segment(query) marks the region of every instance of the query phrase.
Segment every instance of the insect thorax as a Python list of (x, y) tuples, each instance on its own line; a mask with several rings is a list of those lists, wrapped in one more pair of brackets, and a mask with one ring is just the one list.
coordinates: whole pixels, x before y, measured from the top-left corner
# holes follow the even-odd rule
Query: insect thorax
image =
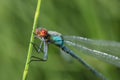
[(59, 33), (55, 31), (48, 31), (48, 34), (55, 36), (61, 36), (61, 33)]
[(48, 31), (49, 35), (51, 36), (51, 40), (55, 45), (59, 46), (63, 46), (64, 42), (62, 35), (60, 33), (53, 31)]

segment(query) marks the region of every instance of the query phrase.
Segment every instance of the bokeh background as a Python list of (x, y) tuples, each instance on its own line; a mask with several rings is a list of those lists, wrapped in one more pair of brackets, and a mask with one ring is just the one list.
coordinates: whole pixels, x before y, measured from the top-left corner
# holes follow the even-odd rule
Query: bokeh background
[[(39, 19), (39, 26), (44, 27), (50, 30), (54, 30), (63, 34), (64, 35), (72, 35), (81, 36), (93, 39), (104, 40), (112, 40), (120, 42), (120, 32), (119, 34), (120, 28), (120, 1), (118, 0), (42, 0), (41, 11)], [(37, 2), (37, 0), (0, 0), (0, 80), (22, 80), (22, 76), (26, 60), (27, 53), (29, 41), (31, 33), (34, 16), (35, 11)], [(70, 63), (66, 61), (60, 56), (60, 52), (58, 48), (53, 45), (50, 45), (49, 52), (49, 58), (47, 62), (35, 62), (31, 63), (29, 70), (28, 80), (100, 80), (88, 70), (85, 67), (75, 60), (71, 63)], [(83, 55), (83, 57), (87, 62), (93, 66), (105, 76), (110, 80), (120, 80), (120, 68), (119, 68), (115, 66), (96, 59), (87, 55)], [(77, 53), (80, 54), (82, 53)]]

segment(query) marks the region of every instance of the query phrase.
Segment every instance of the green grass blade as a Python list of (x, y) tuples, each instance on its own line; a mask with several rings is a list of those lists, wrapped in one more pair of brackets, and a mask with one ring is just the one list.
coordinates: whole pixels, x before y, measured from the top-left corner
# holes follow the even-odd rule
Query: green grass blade
[[(33, 31), (34, 33), (37, 26), (39, 16), (40, 12), (40, 10), (41, 0), (38, 0), (37, 6), (35, 14), (34, 19), (33, 27), (31, 35), (30, 42), (34, 42), (34, 36)], [(27, 58), (24, 71), (23, 73), (23, 77), (22, 80), (27, 80), (27, 77), (29, 68), (29, 64), (28, 64), (30, 60), (32, 52), (33, 47), (31, 43), (29, 43), (29, 46)]]

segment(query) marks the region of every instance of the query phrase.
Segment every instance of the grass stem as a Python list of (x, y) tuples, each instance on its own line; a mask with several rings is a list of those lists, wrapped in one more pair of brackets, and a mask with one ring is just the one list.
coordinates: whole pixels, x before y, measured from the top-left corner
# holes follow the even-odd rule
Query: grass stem
[[(34, 19), (33, 27), (31, 35), (30, 42), (34, 42), (34, 34), (32, 33), (34, 33), (38, 23), (39, 13), (40, 15), (40, 10), (41, 0), (38, 0), (37, 6), (35, 14)], [(24, 71), (23, 74), (22, 80), (27, 80), (27, 77), (29, 68), (29, 64), (32, 52), (33, 48), (32, 44), (30, 43), (29, 42), (29, 46), (27, 58)]]

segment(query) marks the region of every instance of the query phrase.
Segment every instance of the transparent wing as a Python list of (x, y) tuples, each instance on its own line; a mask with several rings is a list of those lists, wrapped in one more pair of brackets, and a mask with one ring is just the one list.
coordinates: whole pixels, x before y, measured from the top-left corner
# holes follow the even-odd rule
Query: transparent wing
[(44, 60), (47, 60), (48, 58), (48, 46), (47, 42), (44, 41)]
[[(69, 36), (65, 37), (66, 41), (64, 42), (71, 46), (73, 46), (81, 51), (86, 54), (93, 56), (98, 59), (100, 59), (107, 62), (115, 65), (119, 67), (120, 67), (120, 57), (112, 54), (114, 54), (114, 52), (113, 52), (109, 54), (109, 51), (111, 50), (107, 50), (105, 49), (109, 49), (108, 48), (112, 50), (111, 48), (113, 47), (113, 49), (116, 49), (117, 46), (117, 48), (118, 49), (120, 49), (120, 48), (119, 48), (118, 48), (120, 43), (113, 42), (103, 41), (98, 41), (98, 42), (97, 44), (97, 40), (92, 40), (90, 39), (79, 37), (72, 36)], [(115, 50), (117, 52), (119, 52), (119, 50)], [(93, 42), (95, 41), (95, 43)], [(103, 47), (105, 48), (102, 48)]]
[(94, 49), (99, 51), (106, 52), (106, 53), (120, 57), (120, 43), (112, 41), (96, 40), (94, 40), (82, 37), (74, 36), (64, 36), (64, 39), (75, 43), (78, 44), (82, 45), (83, 46), (87, 47), (91, 49)]

